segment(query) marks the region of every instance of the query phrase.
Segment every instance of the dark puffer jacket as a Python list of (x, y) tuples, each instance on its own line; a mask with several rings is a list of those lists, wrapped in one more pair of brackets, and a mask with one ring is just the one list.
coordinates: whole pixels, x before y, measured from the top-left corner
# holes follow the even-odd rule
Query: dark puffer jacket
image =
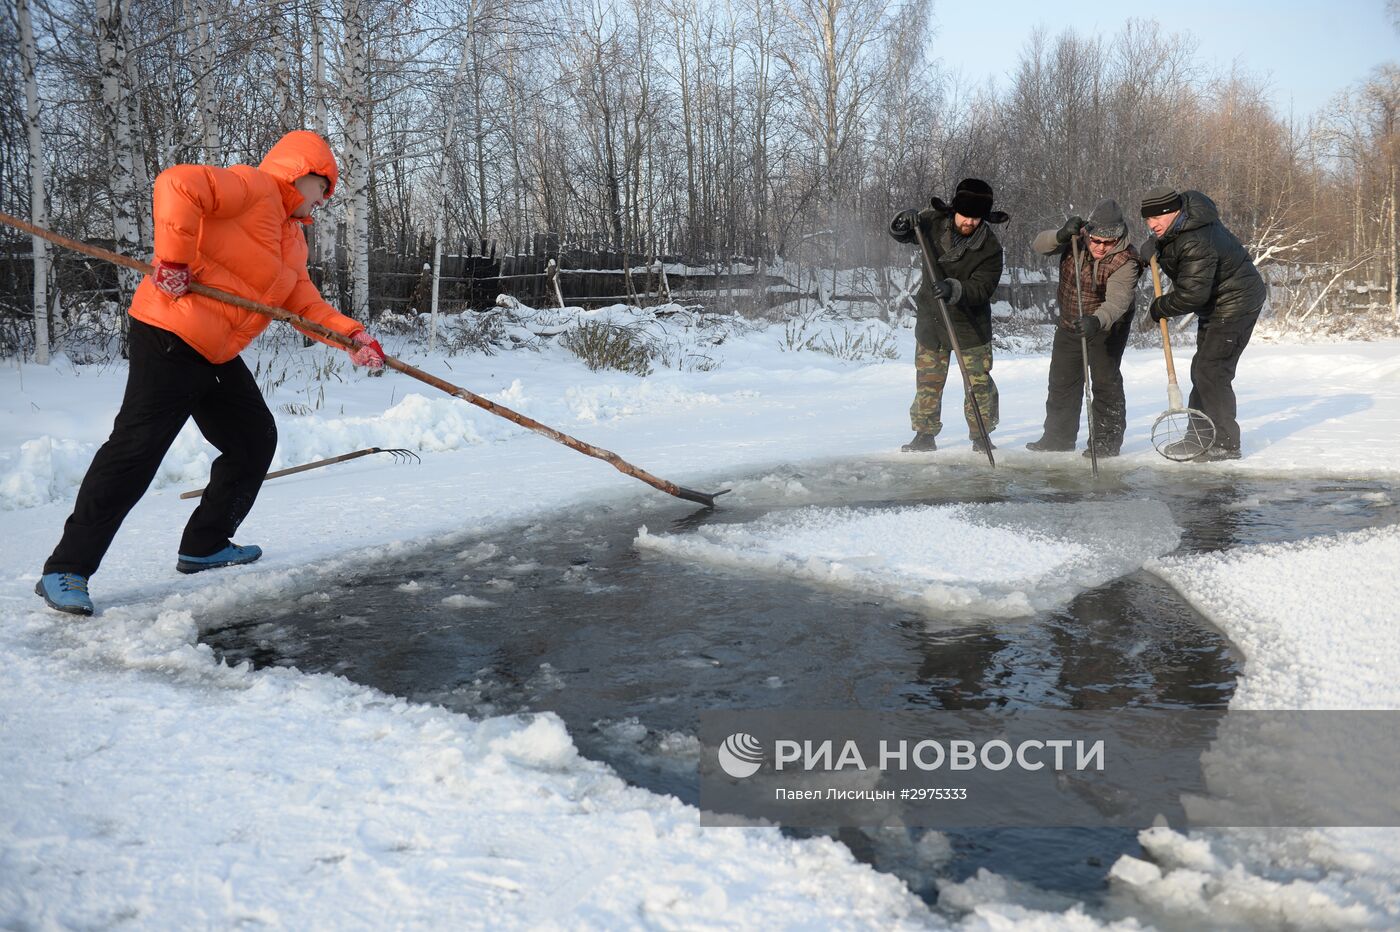
[[(952, 260), (946, 256), (952, 246), (951, 227), (951, 212), (940, 198), (931, 199), (931, 207), (919, 212), (919, 223), (935, 254), (944, 257), (939, 263), (941, 274), (957, 282), (948, 310), (960, 347), (967, 348), (987, 344), (992, 340), (991, 299), (1000, 280), (1003, 264), (1003, 248), (989, 225), (1009, 219), (1001, 211), (994, 211), (970, 238), (974, 241), (961, 255)], [(952, 345), (932, 292), (926, 270), (916, 296), (917, 312), (916, 336), (920, 344), (931, 349), (942, 348), (952, 350)], [(892, 223), (890, 235), (900, 242), (918, 244), (913, 229), (901, 230)]]
[(1258, 315), (1267, 296), (1267, 287), (1242, 244), (1219, 220), (1217, 208), (1209, 198), (1197, 191), (1183, 192), (1183, 220), (1157, 240), (1159, 268), (1172, 280), (1173, 290), (1165, 294), (1158, 307), (1165, 316), (1174, 317), (1195, 313), (1200, 319), (1235, 319)]

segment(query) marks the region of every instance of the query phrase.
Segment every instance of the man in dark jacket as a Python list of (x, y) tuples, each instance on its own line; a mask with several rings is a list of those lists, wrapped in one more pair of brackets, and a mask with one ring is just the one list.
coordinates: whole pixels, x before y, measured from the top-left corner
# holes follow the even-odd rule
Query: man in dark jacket
[[(1120, 366), (1134, 315), (1135, 290), (1141, 267), (1135, 249), (1129, 244), (1126, 221), (1117, 202), (1108, 198), (1097, 205), (1087, 223), (1079, 216), (1071, 216), (1061, 228), (1039, 232), (1033, 244), (1037, 253), (1060, 256), (1058, 299), (1059, 318), (1052, 349), (1043, 437), (1026, 445), (1029, 450), (1040, 452), (1073, 450), (1078, 432), (1084, 380), (1083, 347), (1087, 351), (1093, 394), (1093, 441), (1098, 457), (1118, 456), (1126, 424), (1126, 407)], [(1080, 242), (1076, 270), (1074, 241)]]
[[(1194, 313), (1198, 320), (1197, 348), (1191, 364), (1192, 389), (1187, 406), (1208, 415), (1215, 425), (1214, 444), (1196, 459), (1210, 461), (1241, 458), (1240, 428), (1236, 419), (1236, 400), (1232, 385), (1239, 359), (1251, 335), (1267, 295), (1267, 287), (1241, 242), (1220, 221), (1215, 204), (1201, 192), (1160, 187), (1147, 192), (1140, 211), (1153, 234), (1139, 251), (1144, 264), (1155, 255), (1162, 271), (1172, 280), (1173, 290), (1153, 300), (1150, 311), (1153, 322)], [(1189, 447), (1196, 441), (1189, 437), (1179, 442)]]
[[(999, 281), (1003, 264), (1003, 248), (987, 224), (1007, 222), (1009, 215), (992, 209), (993, 189), (984, 181), (968, 177), (958, 184), (951, 205), (934, 196), (927, 209), (901, 211), (890, 224), (890, 235), (901, 243), (918, 243), (913, 224), (918, 223), (935, 256), (943, 278), (935, 285), (925, 273), (916, 297), (917, 312), (916, 393), (910, 412), (915, 437), (901, 448), (907, 452), (935, 451), (935, 438), (941, 429), (941, 397), (947, 378), (953, 344), (936, 303), (936, 296), (945, 302), (988, 434), (998, 425), (998, 393), (989, 373), (992, 367), (991, 298)], [(964, 413), (975, 451), (985, 452), (971, 398), (965, 398)]]

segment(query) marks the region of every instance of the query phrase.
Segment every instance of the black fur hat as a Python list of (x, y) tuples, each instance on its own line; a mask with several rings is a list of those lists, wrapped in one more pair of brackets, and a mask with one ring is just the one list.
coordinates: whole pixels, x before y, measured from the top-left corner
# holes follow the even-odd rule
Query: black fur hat
[(1009, 220), (1009, 215), (1004, 212), (992, 209), (993, 201), (993, 189), (988, 183), (980, 179), (968, 177), (958, 183), (950, 205), (935, 197), (931, 199), (932, 206), (946, 213), (957, 213), (966, 217), (979, 219), (996, 224), (1003, 223)]

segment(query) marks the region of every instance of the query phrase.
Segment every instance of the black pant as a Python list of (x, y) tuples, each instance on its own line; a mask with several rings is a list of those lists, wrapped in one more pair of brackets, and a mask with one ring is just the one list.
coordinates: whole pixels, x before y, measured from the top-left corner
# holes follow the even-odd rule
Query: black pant
[(44, 573), (67, 572), (90, 576), (95, 572), (126, 515), (146, 491), (166, 453), (186, 421), (192, 416), (203, 436), (222, 453), (212, 464), (209, 486), (186, 525), (178, 553), (204, 557), (222, 549), (252, 507), (277, 445), (276, 425), (246, 365), (239, 358), (213, 365), (176, 335), (132, 318), (130, 322), (129, 373), (124, 398), (110, 437), (98, 451), (80, 487), (72, 515), (66, 521), (62, 539), (44, 567)]
[[(1093, 423), (1096, 443), (1101, 447), (1117, 451), (1121, 446), (1126, 423), (1126, 407), (1121, 370), (1121, 361), (1129, 336), (1132, 314), (1128, 313), (1111, 327), (1087, 341), (1087, 346), (1093, 398)], [(1080, 338), (1057, 326), (1052, 349), (1048, 385), (1044, 439), (1054, 446), (1072, 446), (1077, 438), (1084, 391), (1083, 362)]]
[(1215, 424), (1215, 445), (1231, 450), (1239, 450), (1241, 444), (1233, 382), (1238, 361), (1251, 336), (1258, 317), (1258, 312), (1243, 317), (1220, 320), (1205, 318), (1199, 319), (1196, 351), (1191, 364), (1192, 389), (1187, 406), (1208, 415)]

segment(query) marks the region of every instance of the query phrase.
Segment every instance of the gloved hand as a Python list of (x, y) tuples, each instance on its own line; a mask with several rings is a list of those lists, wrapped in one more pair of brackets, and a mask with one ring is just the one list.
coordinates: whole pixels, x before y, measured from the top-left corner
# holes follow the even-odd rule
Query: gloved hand
[(948, 301), (952, 297), (954, 288), (951, 279), (946, 278), (939, 281), (932, 286), (931, 290), (934, 296), (943, 300)]
[(1153, 257), (1157, 255), (1157, 250), (1158, 242), (1156, 236), (1149, 236), (1138, 249), (1138, 255), (1141, 262), (1145, 265), (1149, 265)]
[(1085, 220), (1078, 216), (1070, 216), (1065, 223), (1056, 233), (1056, 241), (1062, 245), (1068, 244), (1073, 237), (1078, 234), (1085, 225)]
[(1074, 319), (1070, 324), (1069, 329), (1074, 336), (1091, 339), (1101, 330), (1102, 326), (1098, 318), (1091, 314)]
[(355, 348), (346, 348), (354, 365), (377, 369), (383, 367), (385, 354), (379, 342), (371, 337), (366, 330), (362, 329), (354, 332), (349, 338), (355, 343)]
[(1154, 298), (1149, 308), (1149, 312), (1151, 320), (1156, 323), (1168, 318), (1168, 315), (1165, 313), (1164, 296), (1159, 296)]
[(179, 298), (189, 293), (191, 277), (188, 265), (184, 263), (175, 263), (155, 258), (152, 276), (153, 282), (157, 288), (173, 298)]
[(900, 211), (891, 222), (891, 230), (902, 235), (912, 231), (919, 218), (919, 211), (911, 208)]

